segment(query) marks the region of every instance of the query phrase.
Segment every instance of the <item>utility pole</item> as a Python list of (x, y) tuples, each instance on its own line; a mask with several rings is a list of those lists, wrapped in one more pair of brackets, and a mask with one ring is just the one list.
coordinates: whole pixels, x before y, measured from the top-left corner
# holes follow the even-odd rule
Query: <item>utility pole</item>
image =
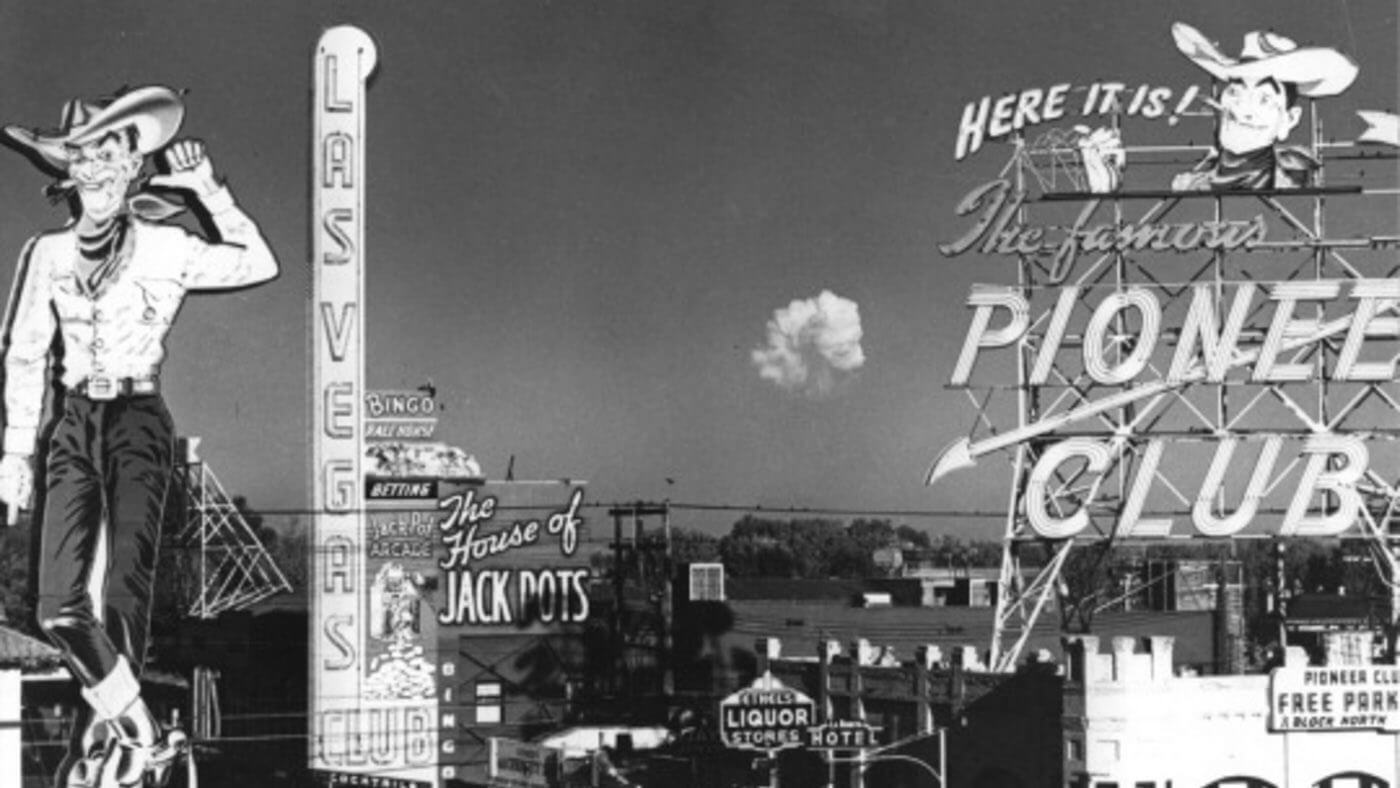
[(672, 649), (672, 636), (674, 605), (674, 569), (670, 512), (670, 503), (668, 499), (662, 505), (664, 549), (663, 556), (663, 593), (661, 601), (662, 626), (660, 636), (660, 657), (662, 661), (662, 693), (668, 698), (673, 696), (675, 691), (674, 672), (674, 663)]
[(1280, 539), (1274, 542), (1276, 603), (1275, 610), (1278, 628), (1278, 634), (1280, 649), (1286, 650), (1287, 644), (1286, 615), (1287, 602), (1289, 595), (1286, 572), (1286, 544)]
[[(624, 661), (627, 645), (622, 625), (625, 591), (628, 574), (632, 574), (647, 599), (651, 599), (653, 584), (646, 576), (646, 555), (659, 549), (662, 576), (658, 604), (658, 622), (654, 652), (660, 674), (660, 684), (656, 689), (663, 698), (674, 694), (674, 675), (671, 651), (674, 604), (673, 591), (673, 560), (669, 501), (656, 503), (638, 501), (631, 504), (609, 508), (614, 524), (614, 600), (613, 639), (618, 649), (618, 660)], [(644, 518), (661, 517), (663, 539), (660, 545), (645, 544), (644, 538)], [(624, 540), (623, 522), (629, 517), (633, 525), (630, 535)], [(630, 543), (630, 556), (624, 557), (624, 541)], [(618, 676), (625, 666), (619, 665)]]

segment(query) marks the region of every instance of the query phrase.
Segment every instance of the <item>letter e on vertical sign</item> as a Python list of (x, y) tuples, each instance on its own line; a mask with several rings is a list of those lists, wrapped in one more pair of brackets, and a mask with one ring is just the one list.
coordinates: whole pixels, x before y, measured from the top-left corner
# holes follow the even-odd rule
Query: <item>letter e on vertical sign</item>
[(342, 727), (322, 725), (321, 721), (359, 706), (364, 648), (364, 584), (354, 577), (365, 543), (365, 517), (360, 480), (363, 438), (362, 393), (364, 388), (363, 263), (365, 83), (376, 66), (376, 48), (366, 33), (354, 27), (337, 27), (323, 32), (314, 57), (313, 151), (312, 155), (313, 319), (312, 462), (313, 561), (310, 673), (310, 768), (344, 770), (342, 759), (327, 754), (348, 752), (347, 742), (316, 740), (350, 736)]

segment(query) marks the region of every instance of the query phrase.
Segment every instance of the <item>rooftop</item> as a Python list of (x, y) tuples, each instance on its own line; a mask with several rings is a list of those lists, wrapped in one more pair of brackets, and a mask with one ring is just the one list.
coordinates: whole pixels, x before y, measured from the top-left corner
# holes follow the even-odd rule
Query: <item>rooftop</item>
[(61, 664), (61, 654), (57, 648), (9, 627), (0, 624), (0, 668), (9, 669), (18, 668), (25, 671), (48, 670), (57, 667)]
[[(917, 646), (935, 644), (946, 651), (955, 646), (972, 646), (985, 651), (992, 639), (994, 613), (991, 608), (947, 607), (906, 607), (860, 608), (829, 605), (796, 605), (782, 602), (734, 599), (728, 603), (735, 619), (732, 633), (742, 638), (779, 637), (784, 643), (784, 657), (815, 656), (818, 641), (834, 639), (847, 643), (861, 637), (878, 647), (892, 646), (900, 659), (911, 659)], [(1166, 612), (1103, 612), (1094, 617), (1093, 634), (1108, 638), (1119, 636), (1165, 635), (1174, 637), (1177, 663), (1192, 665), (1209, 665), (1215, 663), (1213, 613), (1209, 611)], [(1062, 634), (1058, 615), (1041, 615), (1028, 640), (1025, 653), (1043, 649), (1059, 654)]]

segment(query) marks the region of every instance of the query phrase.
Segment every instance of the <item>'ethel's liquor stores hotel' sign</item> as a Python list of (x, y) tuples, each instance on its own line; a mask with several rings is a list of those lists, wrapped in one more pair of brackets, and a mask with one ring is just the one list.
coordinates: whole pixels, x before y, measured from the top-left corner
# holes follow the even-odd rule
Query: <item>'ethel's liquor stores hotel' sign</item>
[(753, 686), (741, 690), (725, 698), (720, 705), (720, 733), (725, 744), (732, 748), (769, 752), (805, 746), (807, 739), (807, 730), (817, 723), (815, 704), (811, 698), (799, 691), (787, 687), (768, 673), (753, 682)]

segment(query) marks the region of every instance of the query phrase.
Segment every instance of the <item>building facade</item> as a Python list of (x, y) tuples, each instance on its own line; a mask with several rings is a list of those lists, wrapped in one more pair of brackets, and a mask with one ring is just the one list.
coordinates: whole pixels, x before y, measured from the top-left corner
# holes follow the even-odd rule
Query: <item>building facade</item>
[[(1380, 729), (1279, 730), (1271, 716), (1272, 683), (1281, 671), (1306, 669), (1307, 657), (1301, 649), (1289, 648), (1285, 664), (1271, 675), (1179, 675), (1173, 667), (1173, 640), (1168, 637), (1149, 637), (1143, 650), (1134, 638), (1112, 638), (1110, 651), (1101, 654), (1099, 637), (1079, 636), (1066, 640), (1065, 729), (1066, 785), (1083, 788), (1388, 788), (1400, 781), (1400, 731)], [(1345, 673), (1394, 676), (1394, 668), (1357, 664)], [(1393, 703), (1400, 687), (1393, 685), (1382, 693), (1380, 704)]]

